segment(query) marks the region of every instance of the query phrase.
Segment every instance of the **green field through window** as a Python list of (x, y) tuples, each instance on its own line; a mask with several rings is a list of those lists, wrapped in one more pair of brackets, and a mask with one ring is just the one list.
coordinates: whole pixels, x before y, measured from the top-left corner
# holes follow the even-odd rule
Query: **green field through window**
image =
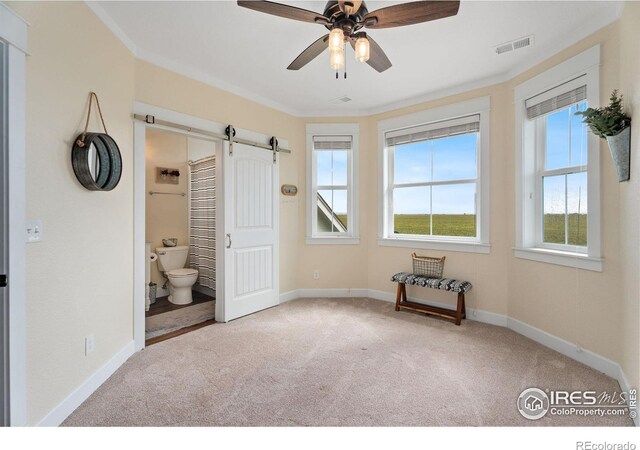
[[(549, 243), (565, 244), (565, 214), (544, 214), (544, 242)], [(568, 216), (568, 238), (566, 243), (569, 245), (583, 246), (587, 246), (587, 214), (579, 214), (575, 213)]]
[(430, 224), (430, 215), (426, 214), (396, 214), (394, 217), (394, 232), (397, 234), (420, 235), (450, 236), (463, 237), (476, 237), (477, 235), (475, 214), (433, 214), (433, 233), (431, 233)]

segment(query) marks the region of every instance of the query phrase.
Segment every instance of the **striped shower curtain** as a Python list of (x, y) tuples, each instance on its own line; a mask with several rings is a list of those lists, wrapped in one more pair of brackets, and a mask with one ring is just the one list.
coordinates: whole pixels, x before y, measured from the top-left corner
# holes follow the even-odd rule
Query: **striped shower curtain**
[(198, 270), (199, 274), (198, 283), (202, 286), (215, 290), (216, 282), (216, 210), (215, 159), (212, 157), (189, 163), (190, 171), (190, 242), (189, 257), (190, 267)]

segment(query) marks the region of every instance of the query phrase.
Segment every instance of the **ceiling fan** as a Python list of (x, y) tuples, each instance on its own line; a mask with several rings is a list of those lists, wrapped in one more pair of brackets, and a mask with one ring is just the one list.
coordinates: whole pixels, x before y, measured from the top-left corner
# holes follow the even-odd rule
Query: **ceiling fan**
[(322, 25), (331, 31), (318, 39), (303, 51), (286, 69), (299, 70), (329, 47), (330, 53), (330, 67), (337, 71), (345, 67), (345, 43), (349, 43), (354, 50), (357, 60), (366, 63), (380, 73), (393, 66), (387, 56), (378, 44), (366, 33), (360, 30), (364, 28), (373, 29), (390, 28), (426, 22), (457, 15), (460, 1), (418, 1), (394, 5), (369, 12), (365, 2), (361, 0), (339, 1), (328, 1), (322, 14), (296, 7), (269, 1), (253, 0), (246, 1), (238, 0), (238, 6), (269, 14), (310, 23)]

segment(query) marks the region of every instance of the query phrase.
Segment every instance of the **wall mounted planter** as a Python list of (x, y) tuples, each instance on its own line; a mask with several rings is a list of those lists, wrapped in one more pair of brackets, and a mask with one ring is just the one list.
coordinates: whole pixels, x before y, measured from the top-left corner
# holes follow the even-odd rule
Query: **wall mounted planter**
[(630, 133), (631, 127), (629, 126), (616, 135), (606, 137), (617, 174), (620, 182), (627, 181), (630, 179), (630, 146), (631, 142), (630, 137)]

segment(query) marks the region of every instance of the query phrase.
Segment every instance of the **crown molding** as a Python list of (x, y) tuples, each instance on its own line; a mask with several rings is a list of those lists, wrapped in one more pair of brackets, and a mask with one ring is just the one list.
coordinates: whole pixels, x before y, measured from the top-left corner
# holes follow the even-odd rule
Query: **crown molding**
[(299, 118), (318, 117), (366, 117), (381, 114), (435, 100), (507, 82), (527, 71), (619, 19), (623, 13), (625, 2), (616, 0), (616, 8), (612, 8), (608, 14), (603, 14), (593, 17), (587, 22), (565, 34), (563, 38), (557, 39), (554, 43), (537, 49), (526, 62), (509, 71), (443, 89), (425, 92), (412, 97), (374, 107), (340, 111), (333, 108), (314, 109), (305, 111), (278, 102), (249, 90), (219, 79), (197, 68), (183, 64), (149, 51), (138, 48), (135, 44), (112, 18), (96, 1), (85, 1), (85, 3), (107, 27), (129, 50), (136, 58), (216, 88), (239, 96), (262, 105)]
[(135, 44), (109, 14), (95, 1), (85, 1), (84, 3), (123, 44), (134, 56), (137, 56), (137, 48)]
[(202, 71), (191, 66), (176, 62), (170, 59), (146, 50), (138, 49), (136, 56), (137, 59), (147, 62), (196, 81), (201, 82), (215, 88), (228, 92), (270, 108), (280, 111), (295, 117), (302, 117), (302, 112), (296, 109), (262, 96), (251, 91), (221, 80)]

